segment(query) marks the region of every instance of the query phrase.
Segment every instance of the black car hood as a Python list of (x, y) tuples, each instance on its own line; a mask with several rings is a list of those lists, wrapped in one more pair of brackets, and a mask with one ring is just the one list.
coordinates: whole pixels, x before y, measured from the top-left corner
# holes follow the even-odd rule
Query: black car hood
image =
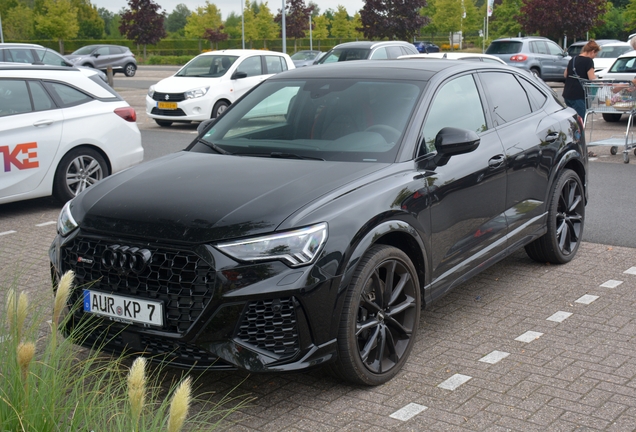
[(333, 190), (386, 166), (386, 164), (295, 160), (270, 158), (229, 156), (188, 152), (180, 152), (137, 166), (108, 178), (89, 189), (74, 200), (72, 207), (73, 214), (83, 230), (111, 235), (142, 238), (146, 240), (197, 243), (208, 242), (272, 232), (287, 218), (302, 207)]

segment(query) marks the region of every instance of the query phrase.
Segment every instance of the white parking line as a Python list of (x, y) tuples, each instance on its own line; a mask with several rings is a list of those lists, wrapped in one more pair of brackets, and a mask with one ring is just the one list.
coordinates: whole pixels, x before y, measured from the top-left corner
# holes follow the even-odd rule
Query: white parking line
[(37, 227), (41, 227), (49, 225), (56, 224), (56, 221), (47, 221), (49, 222), (45, 222), (40, 224), (36, 224)]
[(559, 311), (554, 314), (546, 319), (547, 320), (555, 322), (562, 322), (566, 319), (572, 315), (573, 314), (569, 312)]
[(622, 273), (633, 275), (636, 275), (636, 267), (632, 267), (627, 270)]
[(534, 341), (543, 335), (543, 333), (531, 331), (527, 331), (527, 332), (521, 335), (514, 340), (527, 343)]
[(468, 381), (473, 378), (472, 377), (460, 374), (455, 374), (437, 386), (438, 387), (444, 389), (450, 390), (454, 390)]
[(600, 287), (609, 288), (615, 288), (622, 284), (623, 282), (624, 281), (613, 280), (609, 280), (604, 283), (600, 285)]
[(478, 360), (481, 362), (492, 364), (495, 364), (502, 360), (510, 355), (510, 353), (495, 350)]
[(410, 403), (389, 416), (392, 418), (397, 419), (402, 421), (406, 421), (425, 410), (429, 408), (428, 407), (414, 403)]
[(11, 231), (0, 232), (0, 236), (16, 233), (18, 231), (13, 230), (9, 230)]
[(591, 295), (587, 294), (574, 301), (577, 303), (584, 304), (588, 305), (599, 298), (599, 296)]

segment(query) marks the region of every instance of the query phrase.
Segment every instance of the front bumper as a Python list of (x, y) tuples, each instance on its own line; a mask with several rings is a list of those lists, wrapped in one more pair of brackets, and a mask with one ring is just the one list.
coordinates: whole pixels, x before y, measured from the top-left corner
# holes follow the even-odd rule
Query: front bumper
[[(71, 269), (77, 277), (68, 307), (74, 312), (68, 317), (67, 334), (80, 329), (91, 329), (81, 335), (82, 344), (117, 353), (141, 353), (156, 361), (166, 362), (173, 366), (200, 369), (224, 369), (238, 367), (254, 372), (299, 370), (322, 364), (334, 359), (336, 354), (334, 313), (336, 313), (338, 277), (328, 275), (318, 264), (300, 269), (292, 269), (279, 262), (252, 264), (239, 264), (207, 245), (185, 247), (95, 236), (76, 231), (65, 238), (57, 236), (49, 251), (54, 279)], [(162, 302), (164, 306), (163, 326), (159, 328), (119, 322), (109, 318), (86, 313), (81, 309), (82, 289), (129, 297)], [(152, 253), (148, 267), (138, 274), (123, 269), (105, 268), (102, 258), (103, 252), (114, 245), (143, 248)]]
[(146, 95), (146, 112), (148, 116), (154, 119), (170, 121), (202, 121), (211, 118), (212, 110), (213, 107), (211, 101), (205, 96), (197, 98), (184, 100), (176, 102), (178, 108), (174, 109), (160, 109), (158, 106), (159, 102)]

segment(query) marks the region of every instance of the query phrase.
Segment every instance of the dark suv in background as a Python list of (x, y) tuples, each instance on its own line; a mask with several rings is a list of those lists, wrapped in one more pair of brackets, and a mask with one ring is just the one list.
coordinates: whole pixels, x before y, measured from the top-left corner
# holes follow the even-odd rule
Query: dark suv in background
[(531, 37), (503, 38), (493, 41), (486, 50), (486, 54), (497, 56), (507, 63), (508, 65), (527, 70), (536, 76), (546, 81), (564, 81), (564, 73), (571, 57), (557, 44), (548, 38), (535, 36)]
[(113, 73), (118, 72), (124, 73), (126, 76), (131, 77), (135, 75), (137, 67), (135, 56), (128, 47), (113, 45), (88, 45), (77, 50), (71, 54), (64, 57), (74, 65), (81, 66), (90, 67), (102, 70), (106, 70), (110, 65), (113, 69)]

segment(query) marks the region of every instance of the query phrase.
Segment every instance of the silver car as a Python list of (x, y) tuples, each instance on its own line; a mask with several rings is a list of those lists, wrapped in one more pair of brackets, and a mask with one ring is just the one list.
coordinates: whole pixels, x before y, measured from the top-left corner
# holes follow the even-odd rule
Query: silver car
[(124, 73), (126, 76), (131, 77), (135, 75), (137, 67), (135, 56), (128, 47), (115, 45), (88, 45), (77, 50), (71, 54), (64, 57), (75, 65), (80, 66), (90, 67), (102, 70), (106, 70), (110, 65), (113, 69), (113, 73), (118, 72)]

